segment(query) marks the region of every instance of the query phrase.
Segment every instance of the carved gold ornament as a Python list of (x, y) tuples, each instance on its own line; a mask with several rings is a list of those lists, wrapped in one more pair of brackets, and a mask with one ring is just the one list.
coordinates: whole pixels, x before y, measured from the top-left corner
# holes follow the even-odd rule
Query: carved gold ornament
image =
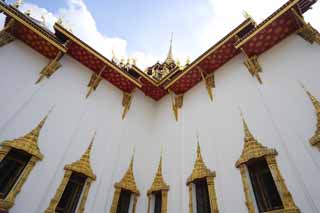
[(259, 73), (263, 72), (262, 71), (262, 69), (260, 65), (258, 60), (258, 56), (254, 55), (252, 56), (248, 56), (243, 48), (241, 48), (241, 50), (245, 56), (246, 58), (244, 62), (244, 64), (247, 68), (250, 73), (253, 77), (256, 77), (260, 84), (262, 84), (262, 80)]
[(134, 156), (134, 152), (133, 154), (128, 169), (120, 181), (114, 184), (115, 191), (114, 194), (112, 204), (110, 211), (110, 213), (116, 213), (119, 200), (121, 191), (122, 189), (125, 190), (132, 192), (134, 197), (134, 200), (132, 213), (135, 213), (138, 196), (140, 195), (140, 193), (138, 189), (136, 184), (134, 175), (133, 170)]
[(189, 191), (189, 213), (193, 213), (193, 206), (192, 187), (192, 183), (197, 180), (205, 178), (206, 179), (209, 195), (211, 213), (217, 213), (219, 212), (217, 203), (217, 199), (215, 189), (214, 178), (217, 174), (215, 172), (208, 169), (205, 164), (202, 157), (201, 152), (199, 141), (197, 143), (197, 155), (196, 159), (192, 173), (187, 180), (187, 184)]
[(61, 52), (59, 52), (56, 57), (52, 60), (44, 67), (40, 73), (40, 75), (36, 83), (37, 84), (42, 81), (45, 77), (48, 78), (49, 78), (61, 67), (61, 63), (60, 65), (59, 61), (63, 55), (63, 53)]
[(184, 95), (182, 94), (176, 95), (172, 92), (169, 93), (171, 93), (172, 105), (172, 110), (174, 114), (174, 116), (177, 122), (179, 118), (179, 109), (181, 109), (183, 105), (183, 99)]
[(164, 180), (162, 173), (162, 156), (161, 154), (160, 160), (156, 174), (156, 175), (150, 188), (147, 193), (148, 199), (148, 209), (147, 213), (150, 213), (150, 209), (151, 197), (153, 193), (161, 191), (162, 202), (161, 209), (161, 213), (167, 213), (167, 204), (168, 192), (170, 188), (166, 183)]
[(88, 84), (89, 89), (87, 94), (86, 97), (87, 99), (93, 91), (95, 91), (102, 80), (101, 74), (105, 71), (106, 67), (107, 66), (103, 66), (103, 67), (100, 71), (98, 75), (95, 73), (93, 73)]
[(132, 101), (132, 94), (130, 93), (123, 92), (122, 106), (124, 107), (122, 115), (122, 120), (124, 119), (130, 108)]
[(316, 129), (314, 134), (309, 140), (310, 144), (313, 146), (317, 147), (319, 150), (320, 152), (320, 102), (302, 85), (302, 86), (310, 99), (314, 107), (316, 113), (317, 119)]
[(46, 121), (49, 114), (48, 114), (41, 121), (33, 130), (24, 136), (13, 140), (8, 140), (1, 143), (0, 156), (0, 160), (1, 162), (11, 149), (15, 149), (23, 151), (31, 155), (32, 156), (22, 172), (20, 176), (11, 190), (5, 199), (0, 199), (0, 210), (8, 210), (14, 205), (15, 199), (17, 195), (21, 190), (24, 184), (35, 165), (38, 161), (43, 159), (43, 155), (40, 151), (38, 145), (38, 141), (40, 132)]
[(4, 28), (0, 31), (0, 47), (1, 47), (13, 41), (15, 38), (9, 31), (12, 29), (15, 23), (15, 20), (12, 18), (11, 18)]
[(215, 88), (215, 82), (214, 73), (211, 73), (205, 76), (203, 71), (202, 68), (198, 67), (198, 69), (204, 82), (205, 82), (205, 84), (210, 100), (213, 101), (213, 90), (211, 89)]
[(50, 202), (49, 206), (45, 211), (45, 213), (55, 213), (55, 210), (61, 198), (70, 178), (73, 172), (79, 173), (87, 177), (84, 186), (81, 196), (80, 203), (78, 208), (77, 213), (82, 213), (84, 212), (88, 194), (90, 189), (90, 187), (93, 181), (96, 180), (96, 176), (93, 172), (90, 163), (90, 155), (95, 137), (95, 133), (88, 147), (85, 152), (81, 157), (80, 160), (77, 161), (71, 164), (69, 164), (64, 167), (65, 173), (63, 178), (53, 198)]
[(235, 166), (240, 169), (241, 176), (245, 195), (246, 202), (245, 203), (248, 209), (248, 213), (255, 213), (254, 202), (253, 194), (251, 193), (249, 188), (250, 180), (247, 173), (247, 167), (246, 165), (249, 160), (254, 159), (261, 158), (265, 158), (275, 183), (283, 204), (284, 208), (283, 210), (268, 211), (268, 213), (281, 213), (279, 212), (288, 213), (299, 213), (300, 211), (297, 207), (293, 199), (291, 194), (288, 189), (278, 167), (275, 156), (277, 155), (277, 151), (263, 146), (255, 139), (250, 131), (244, 118), (241, 112), (244, 131), (244, 147), (240, 159), (236, 162)]
[(295, 9), (292, 9), (292, 13), (293, 12), (295, 16), (302, 25), (298, 31), (297, 30), (298, 35), (299, 35), (305, 40), (311, 44), (316, 43), (320, 45), (320, 34), (315, 28), (314, 29), (310, 23), (306, 23), (306, 22), (303, 17), (304, 16), (299, 15)]

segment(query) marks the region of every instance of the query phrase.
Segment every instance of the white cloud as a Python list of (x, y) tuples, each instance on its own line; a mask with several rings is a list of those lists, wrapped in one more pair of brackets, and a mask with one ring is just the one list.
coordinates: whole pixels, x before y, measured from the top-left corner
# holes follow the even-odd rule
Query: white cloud
[[(127, 41), (121, 38), (117, 37), (111, 37), (107, 36), (100, 32), (97, 28), (96, 22), (94, 18), (83, 1), (84, 0), (67, 0), (67, 8), (62, 8), (54, 13), (49, 12), (49, 11), (34, 4), (29, 3), (25, 3), (21, 8), (22, 11), (31, 10), (31, 16), (37, 20), (41, 20), (41, 16), (44, 16), (46, 21), (46, 25), (49, 29), (53, 30), (52, 26), (59, 18), (63, 18), (63, 24), (67, 29), (71, 29), (73, 33), (79, 37), (82, 40), (87, 43), (103, 55), (110, 59), (112, 58), (112, 50), (113, 50), (118, 59), (124, 58), (128, 58), (127, 49)], [(139, 67), (144, 68), (150, 65), (155, 61), (155, 57), (151, 54), (138, 51), (133, 53), (131, 57), (135, 58)]]
[[(209, 47), (220, 39), (241, 23), (244, 19), (243, 15), (243, 11), (247, 11), (253, 18), (258, 24), (270, 15), (285, 3), (288, 1), (286, 0), (267, 0), (269, 1), (253, 0), (207, 0), (211, 3), (213, 14), (207, 25), (203, 30), (200, 37), (200, 42), (203, 47)], [(311, 12), (307, 12), (306, 19), (312, 23), (318, 29), (320, 29), (320, 23), (317, 21), (320, 20), (320, 5), (316, 4), (314, 10)]]

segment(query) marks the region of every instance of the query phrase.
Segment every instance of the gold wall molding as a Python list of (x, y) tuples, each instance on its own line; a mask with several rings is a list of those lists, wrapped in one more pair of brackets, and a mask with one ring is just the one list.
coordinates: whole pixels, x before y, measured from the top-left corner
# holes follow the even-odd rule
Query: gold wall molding
[(48, 78), (49, 78), (62, 66), (59, 61), (63, 56), (64, 54), (63, 52), (59, 52), (56, 57), (52, 60), (44, 67), (40, 73), (40, 75), (37, 81), (36, 80), (36, 84), (40, 83), (45, 77)]
[(216, 175), (216, 173), (207, 168), (204, 162), (202, 157), (201, 152), (199, 141), (197, 143), (197, 155), (196, 159), (192, 173), (187, 180), (187, 185), (189, 189), (189, 213), (193, 213), (193, 206), (192, 185), (196, 180), (205, 178), (207, 183), (207, 189), (208, 189), (211, 213), (217, 213), (219, 212), (217, 203), (217, 199), (215, 189), (214, 178)]
[(120, 196), (121, 190), (125, 190), (129, 191), (133, 193), (133, 199), (134, 197), (132, 213), (135, 213), (136, 209), (137, 200), (140, 195), (140, 191), (138, 189), (136, 184), (134, 175), (133, 170), (134, 157), (134, 153), (133, 152), (129, 166), (129, 167), (124, 175), (120, 181), (120, 182), (115, 183), (114, 186), (115, 190), (111, 207), (110, 212), (111, 213), (116, 213), (119, 200)]
[(105, 71), (106, 67), (105, 64), (102, 69), (100, 71), (98, 75), (95, 73), (93, 73), (88, 84), (89, 89), (87, 94), (86, 97), (87, 99), (90, 96), (93, 91), (95, 91), (102, 80), (102, 76), (101, 76), (104, 71)]
[(244, 131), (244, 147), (240, 159), (235, 163), (236, 168), (240, 168), (240, 170), (243, 186), (246, 201), (245, 203), (248, 209), (248, 213), (255, 213), (253, 195), (250, 193), (249, 186), (250, 181), (248, 176), (246, 173), (247, 166), (246, 165), (250, 160), (260, 158), (264, 158), (267, 163), (275, 183), (283, 204), (284, 209), (275, 211), (269, 211), (268, 213), (272, 212), (299, 213), (300, 211), (297, 207), (288, 189), (282, 176), (275, 158), (278, 153), (275, 149), (271, 149), (263, 146), (255, 139), (250, 131), (246, 122), (241, 112)]
[(150, 188), (147, 192), (148, 200), (148, 213), (150, 213), (150, 204), (152, 195), (156, 192), (161, 192), (162, 202), (161, 209), (161, 213), (167, 213), (167, 204), (168, 192), (170, 188), (169, 186), (164, 180), (162, 172), (162, 155), (161, 155), (157, 171), (152, 184)]
[(55, 213), (55, 210), (61, 198), (70, 178), (73, 172), (78, 173), (79, 173), (87, 177), (82, 192), (79, 206), (77, 212), (78, 213), (82, 213), (84, 212), (87, 199), (90, 188), (92, 182), (96, 180), (96, 176), (93, 172), (90, 162), (90, 156), (93, 144), (95, 137), (95, 133), (88, 147), (85, 152), (81, 157), (80, 160), (77, 161), (71, 164), (66, 165), (64, 168), (65, 171), (64, 176), (53, 198), (52, 198), (48, 207), (45, 211), (45, 213)]
[(316, 114), (317, 120), (316, 129), (314, 135), (309, 139), (309, 143), (313, 146), (317, 147), (320, 152), (320, 103), (317, 98), (310, 93), (304, 86), (304, 85), (301, 84), (303, 88), (307, 94), (311, 101), (314, 107)]
[(122, 119), (123, 121), (125, 117), (129, 110), (131, 106), (132, 100), (132, 94), (130, 93), (123, 92), (122, 106), (124, 107), (122, 115)]
[(8, 194), (5, 199), (0, 199), (0, 210), (8, 210), (14, 205), (15, 199), (18, 194), (21, 190), (29, 175), (37, 162), (43, 159), (43, 155), (40, 151), (38, 145), (38, 141), (41, 130), (45, 123), (49, 114), (47, 114), (33, 130), (25, 135), (19, 138), (12, 140), (3, 141), (1, 144), (0, 155), (0, 162), (8, 154), (11, 149), (15, 149), (23, 151), (31, 155), (31, 158), (25, 167), (20, 176), (13, 187)]
[(170, 91), (169, 91), (171, 94), (172, 106), (172, 110), (174, 114), (174, 116), (177, 122), (179, 118), (179, 109), (181, 109), (183, 105), (183, 100), (184, 96), (183, 94), (179, 94), (177, 95)]
[(201, 75), (202, 79), (205, 83), (206, 88), (208, 93), (208, 95), (211, 101), (213, 101), (213, 88), (215, 88), (215, 82), (214, 73), (211, 73), (205, 76), (204, 73), (204, 72), (201, 67), (198, 67), (198, 69)]
[(297, 34), (303, 38), (305, 40), (311, 44), (316, 43), (320, 45), (320, 34), (315, 28), (314, 29), (310, 23), (308, 23), (305, 21), (303, 16), (298, 14), (296, 10), (293, 8), (291, 9), (297, 19), (301, 24), (302, 25), (298, 31), (297, 30)]
[(261, 84), (263, 83), (259, 73), (263, 72), (260, 64), (258, 60), (258, 56), (257, 55), (249, 56), (247, 54), (243, 48), (241, 48), (241, 50), (245, 56), (245, 59), (244, 64), (252, 76), (257, 78), (258, 82)]

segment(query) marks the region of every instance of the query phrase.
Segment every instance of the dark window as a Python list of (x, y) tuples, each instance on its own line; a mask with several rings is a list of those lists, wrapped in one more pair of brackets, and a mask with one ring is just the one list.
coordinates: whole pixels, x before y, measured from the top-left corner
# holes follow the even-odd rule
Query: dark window
[(75, 212), (81, 195), (85, 181), (86, 181), (86, 177), (80, 174), (76, 173), (72, 173), (72, 174), (68, 182), (59, 202), (56, 208), (56, 212), (63, 213), (71, 213)]
[(127, 213), (129, 212), (129, 208), (130, 204), (131, 196), (132, 193), (129, 191), (125, 190), (121, 190), (120, 197), (118, 203), (117, 209), (117, 213)]
[(161, 191), (156, 192), (154, 194), (155, 198), (155, 202), (154, 213), (161, 213), (162, 203), (162, 195)]
[(201, 179), (194, 182), (196, 189), (196, 195), (197, 209), (197, 213), (210, 213), (211, 211), (209, 198), (207, 182), (205, 179)]
[(283, 209), (283, 205), (278, 191), (275, 184), (274, 180), (267, 164), (265, 158), (257, 160), (251, 161), (247, 164), (249, 172), (251, 181), (257, 204), (260, 213), (261, 212), (270, 211), (274, 210)]
[(19, 150), (13, 149), (11, 149), (3, 159), (0, 163), (0, 199), (5, 199), (8, 194), (20, 176), (25, 167), (31, 158), (31, 155), (27, 154), (28, 153)]

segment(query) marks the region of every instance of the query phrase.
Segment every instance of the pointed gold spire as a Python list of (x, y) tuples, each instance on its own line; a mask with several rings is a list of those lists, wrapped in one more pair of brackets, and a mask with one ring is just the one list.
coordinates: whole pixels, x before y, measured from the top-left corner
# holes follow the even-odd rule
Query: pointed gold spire
[(130, 93), (123, 92), (122, 106), (124, 107), (122, 115), (122, 119), (123, 121), (130, 108), (132, 101), (132, 94)]
[(242, 112), (240, 109), (240, 113), (242, 120), (244, 132), (244, 147), (240, 158), (236, 163), (236, 167), (239, 167), (240, 165), (245, 163), (252, 159), (258, 158), (269, 155), (277, 155), (277, 153), (275, 149), (270, 149), (264, 146), (257, 141), (252, 134), (249, 129)]
[(314, 134), (309, 140), (309, 141), (312, 146), (316, 146), (320, 151), (320, 103), (317, 98), (310, 93), (300, 81), (300, 83), (303, 89), (304, 89), (313, 105), (314, 106), (317, 118), (317, 120), (316, 129)]
[(94, 139), (95, 141), (96, 132), (94, 132), (94, 134), (88, 147), (84, 153), (79, 160), (71, 164), (65, 166), (65, 169), (68, 170), (75, 172), (80, 173), (94, 180), (96, 179), (96, 177), (91, 167), (90, 160), (90, 156), (93, 145)]
[(164, 180), (162, 172), (162, 151), (161, 154), (160, 159), (157, 171), (152, 184), (150, 188), (147, 193), (148, 196), (154, 192), (161, 191), (163, 190), (168, 191), (169, 189), (169, 187)]
[(115, 186), (116, 187), (130, 191), (138, 195), (141, 193), (139, 191), (136, 184), (134, 175), (133, 170), (134, 159), (135, 151), (135, 147), (130, 161), (129, 167), (124, 175), (120, 181), (121, 182), (116, 183)]
[(187, 180), (187, 185), (188, 185), (194, 181), (194, 180), (209, 177), (215, 177), (215, 172), (213, 172), (207, 168), (204, 162), (202, 157), (200, 145), (199, 140), (199, 136), (197, 133), (197, 155), (196, 159), (192, 173)]
[(38, 141), (41, 130), (43, 127), (48, 117), (52, 110), (52, 108), (47, 114), (33, 130), (25, 135), (19, 138), (12, 140), (4, 141), (1, 145), (1, 146), (5, 146), (24, 151), (37, 158), (41, 161), (43, 159), (43, 155), (40, 150), (38, 145)]
[(173, 33), (172, 32), (171, 37), (169, 51), (167, 57), (165, 61), (165, 63), (169, 64), (174, 63), (173, 53), (172, 48), (173, 37)]

